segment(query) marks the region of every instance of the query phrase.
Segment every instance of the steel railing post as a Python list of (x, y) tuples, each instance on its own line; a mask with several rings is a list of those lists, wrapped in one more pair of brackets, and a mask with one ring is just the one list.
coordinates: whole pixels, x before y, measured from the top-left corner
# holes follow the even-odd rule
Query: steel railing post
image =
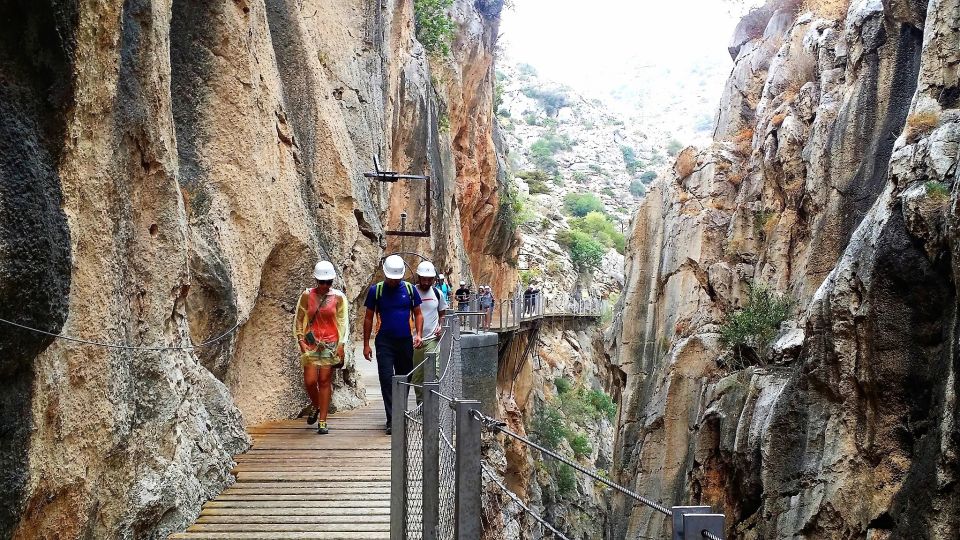
[(390, 536), (391, 540), (406, 540), (405, 516), (406, 510), (406, 441), (407, 443), (405, 418), (408, 396), (406, 382), (408, 377), (404, 375), (395, 375), (392, 379), (391, 446), (391, 485)]
[[(439, 508), (439, 414), (440, 398), (435, 392), (439, 392), (439, 382), (425, 382), (423, 386), (422, 418), (423, 422), (422, 485), (422, 539), (427, 540), (438, 540)], [(427, 361), (432, 362), (432, 358)]]
[(456, 445), (455, 506), (455, 539), (460, 540), (479, 540), (481, 528), (480, 510), (481, 502), (480, 498), (481, 476), (480, 460), (481, 456), (481, 427), (479, 421), (473, 417), (472, 410), (479, 410), (480, 402), (473, 400), (459, 400), (455, 402), (457, 438)]
[(440, 344), (438, 349), (439, 353), (439, 368), (438, 373), (445, 373), (450, 357), (450, 353), (452, 341), (452, 334), (453, 326), (458, 319), (456, 316), (450, 317), (448, 316), (445, 321), (444, 330), (440, 340)]
[(671, 537), (672, 540), (685, 540), (689, 537), (685, 534), (684, 521), (684, 516), (688, 514), (711, 514), (712, 508), (708, 506), (675, 506), (671, 508), (672, 514), (672, 521), (673, 533)]

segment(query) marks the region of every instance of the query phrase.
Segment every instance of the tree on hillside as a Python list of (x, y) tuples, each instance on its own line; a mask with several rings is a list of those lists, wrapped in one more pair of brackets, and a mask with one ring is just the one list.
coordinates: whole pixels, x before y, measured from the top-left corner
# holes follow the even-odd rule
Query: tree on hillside
[(583, 217), (592, 212), (604, 212), (604, 205), (597, 196), (591, 193), (568, 193), (564, 199), (564, 207), (569, 213), (577, 217)]

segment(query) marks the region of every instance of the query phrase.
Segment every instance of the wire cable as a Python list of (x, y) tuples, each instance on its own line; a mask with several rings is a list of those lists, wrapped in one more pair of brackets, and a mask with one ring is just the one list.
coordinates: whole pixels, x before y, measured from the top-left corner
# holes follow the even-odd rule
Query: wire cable
[(505, 428), (505, 424), (495, 419), (486, 416), (475, 409), (471, 411), (475, 418), (480, 421), (482, 425), (488, 429), (501, 432), (562, 462), (572, 467), (578, 471), (650, 507), (668, 516), (674, 515), (671, 510), (626, 488), (599, 476), (596, 472), (588, 470), (577, 463), (561, 456)]
[(506, 487), (496, 476), (493, 472), (486, 464), (481, 462), (481, 469), (488, 474), (493, 482), (509, 497), (529, 515), (542, 525), (549, 529), (556, 537), (562, 540), (569, 540), (569, 538), (559, 531), (533, 511), (519, 499), (519, 497)]
[(216, 337), (192, 346), (135, 346), (123, 344), (112, 344), (77, 338), (62, 334), (50, 332), (0, 318), (0, 322), (15, 327), (36, 333), (49, 336), (58, 339), (71, 342), (107, 348), (136, 351), (188, 351), (207, 346), (222, 340), (232, 334), (243, 324), (239, 321), (228, 331)]

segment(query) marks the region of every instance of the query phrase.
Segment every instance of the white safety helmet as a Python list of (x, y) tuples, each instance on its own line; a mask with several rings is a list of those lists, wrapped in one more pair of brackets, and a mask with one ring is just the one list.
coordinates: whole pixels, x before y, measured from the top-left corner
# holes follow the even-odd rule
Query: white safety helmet
[(336, 273), (332, 264), (328, 261), (320, 261), (315, 266), (313, 274), (317, 280), (332, 280), (336, 278)]
[(385, 277), (389, 279), (403, 279), (405, 272), (405, 264), (402, 258), (397, 255), (391, 255), (385, 259), (382, 267)]
[(431, 262), (427, 261), (423, 261), (417, 266), (416, 274), (421, 277), (436, 277), (436, 271), (434, 266)]
[(439, 273), (438, 278), (441, 280), (445, 279), (445, 278), (444, 274), (440, 274)]
[(464, 281), (460, 281), (460, 285), (462, 286), (466, 285), (466, 282)]

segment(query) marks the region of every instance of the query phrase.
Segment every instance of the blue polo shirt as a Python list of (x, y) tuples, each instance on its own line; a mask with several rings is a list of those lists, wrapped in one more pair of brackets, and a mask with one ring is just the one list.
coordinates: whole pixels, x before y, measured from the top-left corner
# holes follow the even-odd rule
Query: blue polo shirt
[(409, 289), (413, 291), (413, 302), (411, 302), (407, 286), (402, 282), (396, 287), (390, 287), (388, 283), (384, 283), (379, 301), (376, 300), (376, 283), (370, 287), (364, 304), (366, 308), (379, 312), (381, 325), (377, 335), (389, 338), (395, 338), (399, 339), (411, 337), (410, 319), (412, 307), (419, 306), (422, 302), (421, 298), (415, 287), (411, 285)]

